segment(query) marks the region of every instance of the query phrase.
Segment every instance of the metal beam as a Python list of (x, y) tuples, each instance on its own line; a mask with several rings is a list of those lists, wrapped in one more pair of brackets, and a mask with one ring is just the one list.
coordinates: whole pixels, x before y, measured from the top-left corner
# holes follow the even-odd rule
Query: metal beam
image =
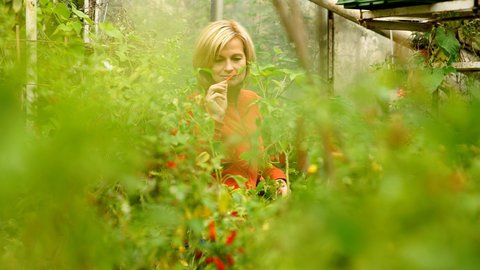
[(434, 27), (433, 23), (412, 22), (400, 21), (388, 21), (370, 20), (366, 20), (361, 23), (364, 27), (373, 30), (401, 30), (408, 31), (425, 32), (430, 31)]
[(210, 16), (211, 21), (215, 21), (220, 20), (223, 18), (223, 0), (211, 0), (211, 7)]
[(480, 0), (462, 0), (460, 1), (451, 1), (441, 2), (429, 5), (424, 5), (404, 7), (394, 8), (390, 9), (368, 10), (362, 10), (361, 13), (362, 13), (361, 17), (364, 19), (370, 19), (388, 17), (410, 16), (424, 17), (431, 18), (437, 16), (442, 13), (448, 18), (454, 16), (456, 12), (460, 16), (465, 17), (461, 13), (466, 13), (470, 14), (474, 16), (479, 6)]
[[(84, 28), (83, 37), (84, 43), (89, 43), (91, 42), (90, 37), (90, 26), (88, 21), (86, 20), (84, 20)], [(84, 0), (84, 12), (87, 16), (91, 16), (89, 15), (90, 11), (90, 0)]]
[(361, 11), (357, 10), (346, 9), (339, 5), (336, 5), (337, 0), (309, 0), (312, 2), (335, 13), (344, 18), (353, 22), (358, 23), (361, 17)]
[(332, 11), (328, 11), (327, 18), (327, 25), (328, 31), (327, 29), (328, 41), (328, 45), (327, 72), (327, 77), (329, 85), (329, 93), (331, 94), (333, 93), (334, 77), (334, 70), (335, 58), (334, 60), (335, 52), (335, 31), (334, 16)]
[(33, 122), (31, 118), (34, 114), (34, 104), (37, 97), (36, 93), (37, 85), (37, 80), (38, 76), (37, 71), (37, 0), (27, 0), (26, 3), (25, 15), (26, 23), (26, 36), (27, 46), (26, 67), (27, 79), (23, 101), (23, 105), (25, 112), (27, 116), (27, 129), (32, 130), (33, 128)]
[[(357, 24), (362, 25), (363, 18), (361, 16), (361, 11), (357, 10), (346, 9), (339, 5), (336, 5), (337, 0), (308, 0), (322, 7), (327, 9), (340, 16)], [(406, 34), (403, 32), (396, 32), (394, 31), (392, 35), (394, 41), (406, 47), (411, 48), (410, 39), (410, 35)], [(371, 30), (385, 37), (390, 38), (390, 31), (381, 30), (375, 29)]]
[(458, 63), (454, 63), (451, 65), (459, 71), (480, 71), (480, 62), (456, 62)]
[(309, 75), (311, 71), (311, 60), (309, 54), (307, 43), (307, 36), (298, 0), (289, 0), (290, 5), (287, 5), (286, 1), (278, 0), (273, 0), (272, 2), (280, 18), (282, 24), (285, 28), (289, 38), (294, 44), (296, 53), (302, 67), (307, 71), (307, 75)]
[(319, 73), (322, 79), (326, 81), (328, 80), (328, 63), (325, 63), (328, 58), (328, 44), (329, 40), (328, 33), (328, 14), (330, 11), (321, 7), (317, 7), (317, 11), (318, 17), (317, 21), (318, 33), (319, 58), (318, 67)]

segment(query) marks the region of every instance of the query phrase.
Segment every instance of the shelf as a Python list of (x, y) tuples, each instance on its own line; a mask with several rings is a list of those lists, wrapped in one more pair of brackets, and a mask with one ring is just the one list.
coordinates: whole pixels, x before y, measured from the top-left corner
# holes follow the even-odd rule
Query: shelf
[[(388, 38), (392, 38), (395, 42), (411, 49), (411, 31), (422, 32), (429, 31), (440, 22), (444, 21), (465, 19), (480, 18), (480, 0), (445, 1), (427, 5), (420, 5), (387, 9), (370, 10), (354, 9), (346, 9), (341, 5), (337, 5), (337, 0), (308, 0), (346, 19), (362, 26)], [(452, 64), (458, 71), (467, 72), (476, 72), (480, 71), (480, 62), (460, 62)]]
[(480, 71), (480, 62), (456, 62), (458, 63), (453, 63), (452, 66), (459, 71), (466, 71), (464, 72), (473, 71)]
[(361, 18), (365, 20), (392, 17), (401, 17), (406, 16), (411, 18), (415, 17), (419, 19), (435, 20), (437, 21), (446, 19), (450, 20), (455, 19), (469, 18), (478, 17), (478, 9), (480, 5), (480, 0), (463, 0), (461, 1), (451, 1), (441, 2), (433, 4), (394, 8), (390, 9), (372, 10), (361, 10)]
[(386, 9), (390, 9), (400, 7), (431, 4), (439, 2), (446, 1), (447, 0), (422, 0), (418, 1), (402, 0), (338, 0), (336, 5), (342, 5), (348, 9), (362, 9), (371, 10)]
[(360, 10), (360, 23), (368, 28), (396, 30), (423, 31), (422, 32), (428, 31), (437, 23), (442, 21), (466, 19), (479, 17), (479, 12), (480, 0), (463, 0), (461, 1), (449, 1), (436, 3), (427, 5), (423, 5), (374, 10)]
[(479, 18), (480, 0), (467, 0), (439, 2), (432, 4), (393, 8), (389, 9), (368, 10), (358, 9), (345, 9), (342, 5), (338, 5), (336, 0), (310, 0), (310, 1), (335, 13), (347, 19), (360, 24), (365, 27), (376, 31), (385, 30), (429, 31), (435, 24), (442, 21), (466, 19), (475, 18)]
[(406, 31), (425, 32), (429, 31), (436, 25), (432, 22), (424, 21), (419, 21), (415, 19), (409, 19), (401, 18), (403, 19), (387, 20), (360, 20), (360, 24), (365, 27), (372, 30), (397, 30)]

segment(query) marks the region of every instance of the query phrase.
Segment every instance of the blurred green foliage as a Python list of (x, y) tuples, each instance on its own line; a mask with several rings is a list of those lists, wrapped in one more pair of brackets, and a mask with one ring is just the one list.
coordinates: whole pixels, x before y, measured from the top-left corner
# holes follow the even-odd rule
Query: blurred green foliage
[[(208, 1), (183, 1), (183, 6), (168, 0), (164, 6), (152, 0), (141, 7), (128, 0), (113, 13), (120, 15), (101, 26), (99, 34), (87, 46), (74, 25), (84, 17), (71, 1), (40, 1), (37, 96), (32, 130), (27, 129), (21, 98), (25, 83), (25, 43), (21, 42), (19, 60), (16, 52), (15, 11), (10, 0), (0, 4), (0, 180), (0, 269), (216, 269), (220, 262), (236, 269), (476, 269), (480, 259), (479, 232), (480, 129), (476, 123), (480, 106), (478, 84), (472, 84), (467, 92), (445, 91), (447, 95), (432, 106), (432, 98), (450, 69), (429, 67), (414, 59), (398, 69), (384, 66), (358, 78), (346, 96), (327, 96), (327, 86), (320, 83), (309, 84), (303, 73), (291, 65), (291, 52), (281, 46), (262, 56), (262, 61), (252, 67), (249, 86), (264, 98), (259, 102), (264, 118), (263, 134), (269, 159), (288, 173), (293, 194), (285, 199), (276, 198), (275, 184), (266, 181), (255, 190), (231, 190), (217, 183), (211, 174), (220, 168), (221, 150), (212, 139), (213, 127), (202, 107), (190, 65), (192, 42), (197, 30), (190, 21), (203, 21), (191, 8), (208, 11)], [(274, 36), (256, 37), (261, 46), (269, 43)], [(227, 11), (239, 4), (226, 1)], [(257, 1), (258, 7), (266, 7), (266, 1)], [(453, 41), (448, 41), (446, 49), (452, 48)], [(61, 25), (73, 27), (71, 32)]]

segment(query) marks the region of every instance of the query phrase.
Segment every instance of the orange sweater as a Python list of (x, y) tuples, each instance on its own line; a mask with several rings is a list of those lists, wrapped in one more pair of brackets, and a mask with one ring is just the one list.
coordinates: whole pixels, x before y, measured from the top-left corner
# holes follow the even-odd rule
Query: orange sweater
[(261, 98), (253, 91), (241, 89), (236, 104), (229, 101), (225, 115), (223, 125), (217, 125), (215, 131), (215, 137), (224, 143), (226, 157), (223, 163), (222, 179), (225, 184), (238, 188), (238, 185), (232, 176), (241, 176), (247, 179), (246, 188), (255, 188), (258, 180), (269, 179), (286, 179), (285, 173), (280, 169), (273, 166), (269, 163), (264, 161), (264, 151), (263, 140), (260, 132), (261, 114), (258, 105), (255, 103)]

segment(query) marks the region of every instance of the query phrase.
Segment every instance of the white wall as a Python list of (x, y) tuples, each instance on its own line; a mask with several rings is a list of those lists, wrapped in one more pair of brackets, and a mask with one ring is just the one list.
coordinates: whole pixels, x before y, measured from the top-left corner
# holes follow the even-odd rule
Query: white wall
[(392, 42), (387, 38), (356, 24), (337, 15), (334, 15), (334, 91), (337, 93), (348, 90), (348, 85), (354, 82), (355, 77), (359, 74), (365, 72), (375, 64), (384, 63), (392, 54)]
[[(361, 26), (338, 15), (334, 14), (333, 19), (333, 86), (330, 90), (337, 94), (344, 94), (355, 81), (358, 76), (367, 72), (376, 64), (384, 64), (387, 60), (391, 60), (393, 54), (397, 58), (411, 55), (411, 51), (383, 36)], [(329, 68), (332, 68), (329, 64), (329, 44), (328, 19), (328, 12), (325, 8), (317, 7), (317, 23), (318, 27), (317, 31), (318, 51), (318, 67), (317, 71), (323, 79), (328, 80), (330, 76)], [(402, 33), (408, 36), (410, 33)]]

